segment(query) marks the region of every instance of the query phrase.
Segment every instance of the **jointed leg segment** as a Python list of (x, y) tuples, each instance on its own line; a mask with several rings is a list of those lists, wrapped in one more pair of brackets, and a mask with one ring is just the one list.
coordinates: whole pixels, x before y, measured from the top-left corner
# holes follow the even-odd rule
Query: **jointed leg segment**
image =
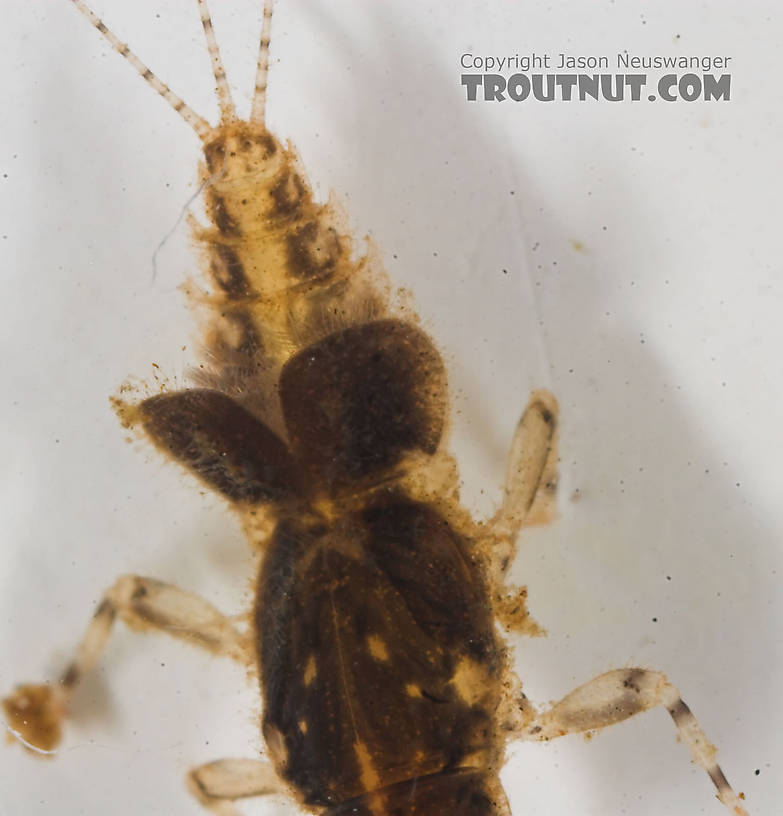
[(285, 795), (287, 791), (269, 762), (249, 759), (225, 759), (208, 763), (192, 770), (188, 775), (188, 786), (191, 792), (205, 807), (219, 816), (239, 816), (239, 811), (230, 803), (238, 799), (277, 794)]
[[(556, 482), (557, 448), (557, 402), (546, 390), (533, 393), (515, 432), (510, 449), (503, 504), (488, 526), (486, 541), (490, 544), (489, 573), (495, 610), (499, 620), (508, 628), (527, 634), (542, 633), (527, 613), (525, 589), (508, 587), (505, 583), (505, 573), (514, 555), (516, 538), (523, 527), (546, 520), (552, 511), (551, 502)], [(681, 741), (687, 745), (694, 762), (707, 772), (716, 788), (718, 798), (736, 816), (748, 816), (739, 797), (732, 789), (716, 760), (716, 749), (707, 739), (698, 722), (673, 685), (659, 672), (636, 668), (610, 671), (577, 688), (546, 712), (538, 714), (529, 710), (523, 713), (520, 737), (527, 740), (549, 740), (572, 733), (582, 733), (607, 727), (643, 711), (659, 706), (665, 707), (673, 719)]]
[(558, 408), (556, 399), (549, 391), (540, 390), (533, 393), (515, 431), (509, 452), (503, 501), (500, 509), (486, 526), (482, 542), (485, 548), (495, 615), (507, 629), (531, 636), (542, 635), (543, 631), (528, 613), (526, 605), (527, 588), (508, 586), (505, 580), (506, 572), (516, 554), (516, 541), (522, 527), (549, 521), (554, 513), (554, 496), (557, 478), (557, 444)]
[(732, 789), (716, 760), (717, 750), (707, 739), (700, 725), (676, 689), (662, 673), (639, 668), (612, 670), (577, 688), (544, 713), (530, 716), (521, 735), (521, 739), (546, 741), (572, 733), (583, 733), (613, 725), (643, 711), (660, 706), (665, 707), (673, 719), (681, 741), (688, 747), (694, 762), (706, 771), (717, 789), (717, 797), (736, 816), (748, 816), (739, 797)]
[(136, 630), (161, 631), (208, 649), (218, 655), (249, 663), (251, 656), (246, 637), (235, 628), (229, 619), (202, 598), (171, 585), (153, 579), (136, 576), (123, 576), (105, 593), (94, 614), (72, 661), (54, 685), (19, 685), (12, 695), (1, 702), (11, 731), (29, 750), (39, 754), (52, 754), (61, 738), (62, 724), (70, 698), (81, 679), (94, 668), (108, 640), (114, 622), (117, 617)]
[(491, 522), (493, 533), (515, 542), (522, 527), (548, 521), (552, 513), (551, 505), (557, 478), (557, 449), (558, 405), (553, 395), (544, 389), (533, 392), (514, 433), (509, 451), (503, 502), (500, 509)]

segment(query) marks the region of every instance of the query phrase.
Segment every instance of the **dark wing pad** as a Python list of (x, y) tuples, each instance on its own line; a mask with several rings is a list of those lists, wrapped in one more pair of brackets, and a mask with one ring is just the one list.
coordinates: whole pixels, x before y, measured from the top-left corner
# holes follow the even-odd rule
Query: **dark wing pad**
[(143, 426), (154, 442), (209, 485), (233, 501), (257, 503), (283, 499), (298, 494), (296, 469), (285, 444), (267, 427), (231, 398), (217, 391), (204, 389), (196, 389), (151, 397), (139, 405)]
[(315, 469), (317, 477), (327, 489), (338, 488), (369, 476), (373, 476), (396, 464), (405, 452), (418, 449), (428, 454), (435, 453), (442, 434), (445, 414), (446, 376), (440, 355), (426, 335), (414, 326), (397, 320), (385, 320), (349, 328), (329, 336), (295, 355), (283, 368), (280, 388), (282, 404), (292, 448), (296, 456)]

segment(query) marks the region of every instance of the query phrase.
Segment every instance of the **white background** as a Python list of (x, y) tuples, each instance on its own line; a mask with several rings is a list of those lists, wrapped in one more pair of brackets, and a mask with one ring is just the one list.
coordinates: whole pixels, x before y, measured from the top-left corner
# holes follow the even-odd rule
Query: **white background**
[[(453, 443), (461, 461), (465, 500), (479, 514), (490, 513), (499, 496), (509, 435), (532, 387), (550, 387), (562, 408), (560, 520), (523, 536), (514, 577), (530, 586), (530, 609), (550, 634), (545, 640), (515, 640), (517, 666), (531, 700), (544, 704), (608, 668), (640, 664), (668, 672), (720, 750), (721, 764), (753, 816), (780, 812), (781, 598), (783, 331), (779, 225), (781, 116), (775, 52), (781, 20), (773, 3), (679, 2), (448, 3), (280, 0), (274, 22), (269, 114), (275, 132), (294, 141), (320, 195), (335, 191), (360, 235), (372, 233), (394, 282), (411, 287), (420, 313), (449, 361), (453, 384)], [(254, 563), (222, 503), (143, 446), (127, 444), (107, 401), (127, 376), (181, 378), (194, 359), (194, 324), (177, 287), (199, 262), (183, 226), (151, 260), (195, 189), (198, 140), (64, 0), (6, 0), (0, 32), (3, 125), (0, 158), (0, 342), (3, 348), (0, 434), (0, 691), (19, 681), (52, 678), (61, 669), (103, 589), (124, 572), (148, 573), (199, 592), (230, 613), (247, 608)], [(0, 814), (198, 814), (181, 783), (187, 767), (223, 756), (250, 756), (259, 748), (257, 695), (240, 670), (161, 637), (139, 637), (119, 629), (97, 674), (81, 691), (60, 756), (39, 762), (13, 745), (1, 749)], [(722, 814), (706, 776), (690, 764), (666, 714), (658, 710), (603, 733), (589, 743), (576, 736), (545, 746), (511, 746), (504, 776), (514, 815)], [(459, 84), (461, 52), (614, 54), (624, 49), (637, 54), (732, 55), (732, 101), (712, 103), (468, 103)], [(95, 9), (191, 106), (214, 120), (209, 69), (194, 1), (95, 0)], [(214, 2), (215, 25), (240, 104), (248, 104), (259, 21), (256, 0)], [(245, 805), (246, 813), (285, 811), (276, 803)]]

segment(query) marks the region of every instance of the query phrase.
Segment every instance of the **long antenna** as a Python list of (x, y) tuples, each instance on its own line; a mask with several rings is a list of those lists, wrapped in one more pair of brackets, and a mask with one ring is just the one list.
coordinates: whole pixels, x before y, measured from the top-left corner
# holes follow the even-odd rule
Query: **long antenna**
[(220, 118), (221, 124), (226, 124), (237, 119), (236, 113), (227, 79), (206, 0), (198, 0), (200, 14), (211, 61), (213, 73), (215, 79), (220, 111)]
[[(131, 64), (148, 84), (152, 86), (191, 127), (202, 140), (206, 138), (212, 130), (208, 121), (201, 117), (152, 72), (102, 21), (86, 4), (83, 0), (71, 0), (77, 8), (105, 38), (117, 52)], [(221, 102), (221, 113), (223, 108)]]
[(255, 87), (249, 121), (263, 125), (265, 121), (265, 112), (268, 68), (269, 64), (269, 53), (273, 0), (264, 0), (261, 36), (259, 46), (256, 76)]

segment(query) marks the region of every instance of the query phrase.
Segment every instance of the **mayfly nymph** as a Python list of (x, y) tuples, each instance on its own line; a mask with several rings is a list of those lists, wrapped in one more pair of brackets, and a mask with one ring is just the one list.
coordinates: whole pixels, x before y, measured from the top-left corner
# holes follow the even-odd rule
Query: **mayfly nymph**
[(234, 800), (269, 794), (292, 795), (304, 808), (330, 816), (412, 814), (423, 816), (498, 816), (510, 812), (499, 778), (508, 740), (543, 740), (600, 729), (658, 705), (667, 708), (694, 759), (710, 775), (720, 799), (735, 816), (746, 814), (715, 760), (715, 751), (676, 690), (661, 673), (637, 667), (608, 671), (540, 713), (524, 698), (496, 623), (527, 635), (538, 632), (526, 609), (526, 589), (507, 585), (505, 578), (520, 531), (552, 503), (556, 483), (558, 407), (551, 393), (534, 391), (512, 439), (504, 494), (499, 511), (486, 523), (475, 522), (459, 502), (457, 464), (445, 449), (449, 412), (446, 372), (440, 352), (408, 306), (395, 301), (383, 269), (367, 257), (359, 257), (335, 207), (316, 200), (294, 148), (269, 132), (265, 118), (272, 3), (265, 1), (252, 109), (245, 121), (235, 111), (206, 0), (197, 0), (216, 84), (221, 119), (213, 126), (166, 86), (81, 0), (71, 2), (193, 130), (204, 149), (200, 177), (209, 226), (192, 225), (206, 260), (208, 288), (193, 297), (208, 315), (203, 338), (203, 364), (189, 389), (162, 391), (135, 402), (122, 395), (114, 403), (122, 421), (224, 498), (241, 519), (250, 543), (262, 553), (254, 603), (246, 629), (206, 601), (171, 584), (136, 575), (121, 576), (103, 595), (74, 657), (54, 684), (22, 684), (2, 702), (9, 730), (32, 754), (52, 755), (60, 742), (70, 700), (84, 677), (95, 667), (117, 618), (138, 629), (162, 631), (244, 664), (259, 674), (265, 757), (222, 759), (194, 768), (188, 775), (190, 790), (206, 807), (227, 815)]

